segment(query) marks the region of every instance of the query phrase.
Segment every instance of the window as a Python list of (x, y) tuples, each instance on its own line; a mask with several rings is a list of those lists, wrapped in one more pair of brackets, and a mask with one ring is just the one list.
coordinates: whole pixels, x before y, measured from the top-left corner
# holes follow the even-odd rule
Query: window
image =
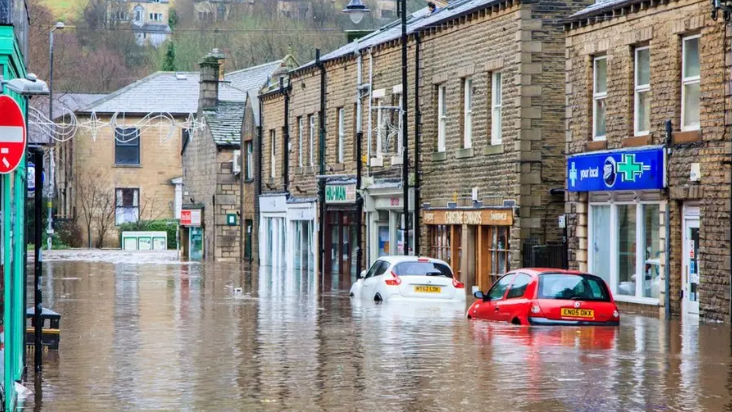
[(364, 277), (367, 278), (373, 277), (378, 272), (381, 267), (385, 265), (388, 267), (388, 263), (385, 262), (380, 260), (376, 260), (373, 264)]
[(140, 165), (140, 133), (138, 128), (115, 128), (115, 164), (120, 165)]
[(383, 140), (384, 126), (385, 116), (383, 115), (382, 104), (382, 100), (377, 98), (375, 101), (375, 105), (377, 109), (376, 130), (376, 153), (378, 158), (382, 157), (383, 150), (382, 145)]
[(275, 130), (270, 130), (270, 143), (271, 147), (270, 152), (270, 176), (273, 180), (276, 176), (276, 134)]
[(660, 225), (660, 213), (661, 207), (660, 203), (632, 202), (631, 203), (601, 204), (591, 204), (589, 211), (588, 254), (589, 272), (601, 278), (609, 285), (615, 296), (621, 300), (643, 303), (656, 304), (660, 295), (661, 284), (660, 269), (661, 254)]
[(181, 150), (181, 155), (186, 148), (190, 140), (190, 129), (186, 128), (182, 128), (184, 129), (181, 129), (181, 139), (182, 143)]
[(134, 9), (134, 19), (136, 23), (142, 23), (144, 19), (144, 10), (142, 7), (138, 6)]
[(451, 240), (449, 226), (443, 225), (431, 226), (431, 256), (449, 263), (451, 252)]
[(246, 141), (246, 161), (245, 180), (249, 180), (253, 179), (253, 170), (254, 166), (253, 161), (254, 163), (253, 156), (253, 141)]
[(605, 55), (600, 57), (596, 57), (593, 61), (593, 140), (606, 140), (606, 108), (607, 86), (607, 59)]
[(447, 117), (446, 94), (446, 85), (442, 85), (438, 87), (438, 132), (437, 151), (442, 152), (446, 151), (446, 127)]
[(117, 188), (116, 193), (115, 224), (118, 226), (124, 223), (128, 223), (137, 222), (139, 217), (139, 189), (134, 188)]
[(634, 118), (634, 131), (635, 135), (645, 135), (649, 133), (650, 128), (650, 50), (647, 46), (635, 49), (635, 75)]
[(700, 36), (685, 37), (682, 41), (682, 101), (681, 120), (682, 130), (698, 130), (700, 126), (700, 63), (699, 42)]
[(149, 16), (150, 20), (153, 21), (159, 22), (163, 21), (163, 14), (161, 13), (150, 13)]
[(532, 278), (528, 275), (523, 273), (516, 274), (516, 276), (506, 297), (506, 299), (519, 298), (523, 297), (530, 282)]
[(443, 264), (427, 262), (404, 262), (396, 265), (393, 270), (396, 275), (400, 277), (403, 276), (439, 276), (451, 278), (454, 277), (449, 267)]
[(337, 152), (337, 163), (344, 163), (344, 149), (345, 133), (345, 129), (344, 108), (338, 108), (338, 129)]
[(301, 169), (303, 166), (303, 148), (304, 130), (305, 126), (303, 117), (298, 117), (298, 165)]
[(402, 114), (403, 100), (403, 96), (401, 93), (398, 95), (397, 104), (399, 109), (393, 112), (392, 116), (396, 116), (396, 119), (393, 120), (392, 123), (398, 125), (397, 142), (396, 146), (397, 150), (397, 156), (403, 156), (403, 141)]
[(494, 72), (492, 75), (491, 106), (491, 145), (498, 145), (502, 143), (502, 73), (498, 72)]
[(315, 119), (315, 115), (310, 115), (309, 118), (310, 137), (309, 146), (309, 162), (310, 166), (314, 166), (314, 143), (316, 134)]
[(608, 292), (604, 283), (600, 278), (592, 275), (543, 274), (539, 276), (539, 288), (538, 299), (552, 299), (569, 300), (578, 299), (592, 301), (601, 301), (606, 302), (610, 300)]
[(506, 226), (494, 226), (490, 228), (491, 236), (490, 238), (489, 249), (491, 253), (491, 275), (497, 275), (504, 274), (510, 270), (509, 265), (509, 246), (508, 242), (509, 238), (509, 231), (510, 227)]
[(488, 293), (488, 298), (493, 301), (496, 300), (500, 300), (504, 298), (505, 293), (514, 277), (513, 273), (503, 277), (492, 287)]
[(473, 97), (472, 82), (472, 78), (465, 78), (463, 83), (464, 105), (464, 116), (463, 120), (464, 138), (463, 147), (467, 149), (472, 147), (472, 103)]

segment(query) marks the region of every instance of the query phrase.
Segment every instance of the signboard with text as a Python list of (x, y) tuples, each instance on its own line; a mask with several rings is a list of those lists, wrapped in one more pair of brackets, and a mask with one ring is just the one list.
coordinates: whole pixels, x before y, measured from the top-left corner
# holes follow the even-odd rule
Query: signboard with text
[(347, 185), (330, 185), (326, 186), (325, 199), (327, 203), (352, 203), (356, 201), (356, 184), (349, 184)]
[(665, 169), (665, 151), (662, 146), (642, 149), (609, 151), (576, 155), (568, 157), (567, 164), (567, 189), (572, 192), (593, 191), (636, 190), (662, 189), (666, 186)]
[(425, 224), (432, 225), (479, 225), (502, 226), (509, 226), (513, 224), (513, 211), (510, 209), (485, 209), (481, 210), (426, 210), (423, 214), (423, 220)]
[(181, 212), (181, 226), (201, 226), (201, 209), (182, 209)]

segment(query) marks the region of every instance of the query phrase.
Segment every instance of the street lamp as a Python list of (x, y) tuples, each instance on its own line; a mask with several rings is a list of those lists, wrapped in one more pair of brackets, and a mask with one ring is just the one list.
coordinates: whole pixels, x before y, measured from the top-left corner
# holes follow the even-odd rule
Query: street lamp
[[(58, 21), (50, 31), (49, 70), (49, 120), (54, 123), (53, 108), (53, 74), (54, 52), (54, 32), (57, 30), (63, 30), (65, 27), (65, 23)], [(53, 193), (55, 188), (54, 183), (55, 176), (54, 175), (54, 153), (52, 148), (49, 152), (49, 166), (50, 176), (49, 183), (51, 188), (48, 203), (47, 250), (51, 250), (52, 246), (53, 226), (52, 205)], [(39, 190), (42, 197), (43, 188), (41, 187), (36, 189)], [(55, 134), (55, 127), (53, 127), (52, 134)]]
[[(407, 24), (406, 0), (397, 0), (400, 12), (401, 22), (402, 82), (402, 106), (401, 110), (402, 130), (402, 154), (403, 158), (402, 171), (403, 196), (404, 202), (403, 214), (404, 216), (403, 222), (404, 256), (409, 255), (409, 233), (408, 229), (409, 221), (409, 168), (408, 145), (407, 106), (408, 102), (407, 95), (407, 53), (408, 47)], [(371, 11), (359, 0), (351, 0), (344, 10), (355, 24), (359, 23), (362, 19), (364, 15)]]

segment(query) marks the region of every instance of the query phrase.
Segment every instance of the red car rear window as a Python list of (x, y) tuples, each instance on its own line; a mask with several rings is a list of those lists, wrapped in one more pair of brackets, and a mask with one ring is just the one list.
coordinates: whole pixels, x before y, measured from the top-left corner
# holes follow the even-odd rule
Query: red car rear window
[(610, 295), (604, 282), (599, 278), (593, 275), (543, 274), (539, 276), (539, 285), (538, 298), (543, 299), (581, 300), (590, 301), (610, 301)]

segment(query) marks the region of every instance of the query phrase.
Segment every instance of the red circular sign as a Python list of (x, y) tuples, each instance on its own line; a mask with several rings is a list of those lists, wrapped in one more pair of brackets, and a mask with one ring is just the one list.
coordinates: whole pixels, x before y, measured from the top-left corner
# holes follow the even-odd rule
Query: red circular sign
[(27, 141), (26, 134), (25, 120), (20, 107), (14, 99), (6, 95), (0, 95), (0, 174), (6, 174), (15, 170), (18, 166), (24, 155)]

